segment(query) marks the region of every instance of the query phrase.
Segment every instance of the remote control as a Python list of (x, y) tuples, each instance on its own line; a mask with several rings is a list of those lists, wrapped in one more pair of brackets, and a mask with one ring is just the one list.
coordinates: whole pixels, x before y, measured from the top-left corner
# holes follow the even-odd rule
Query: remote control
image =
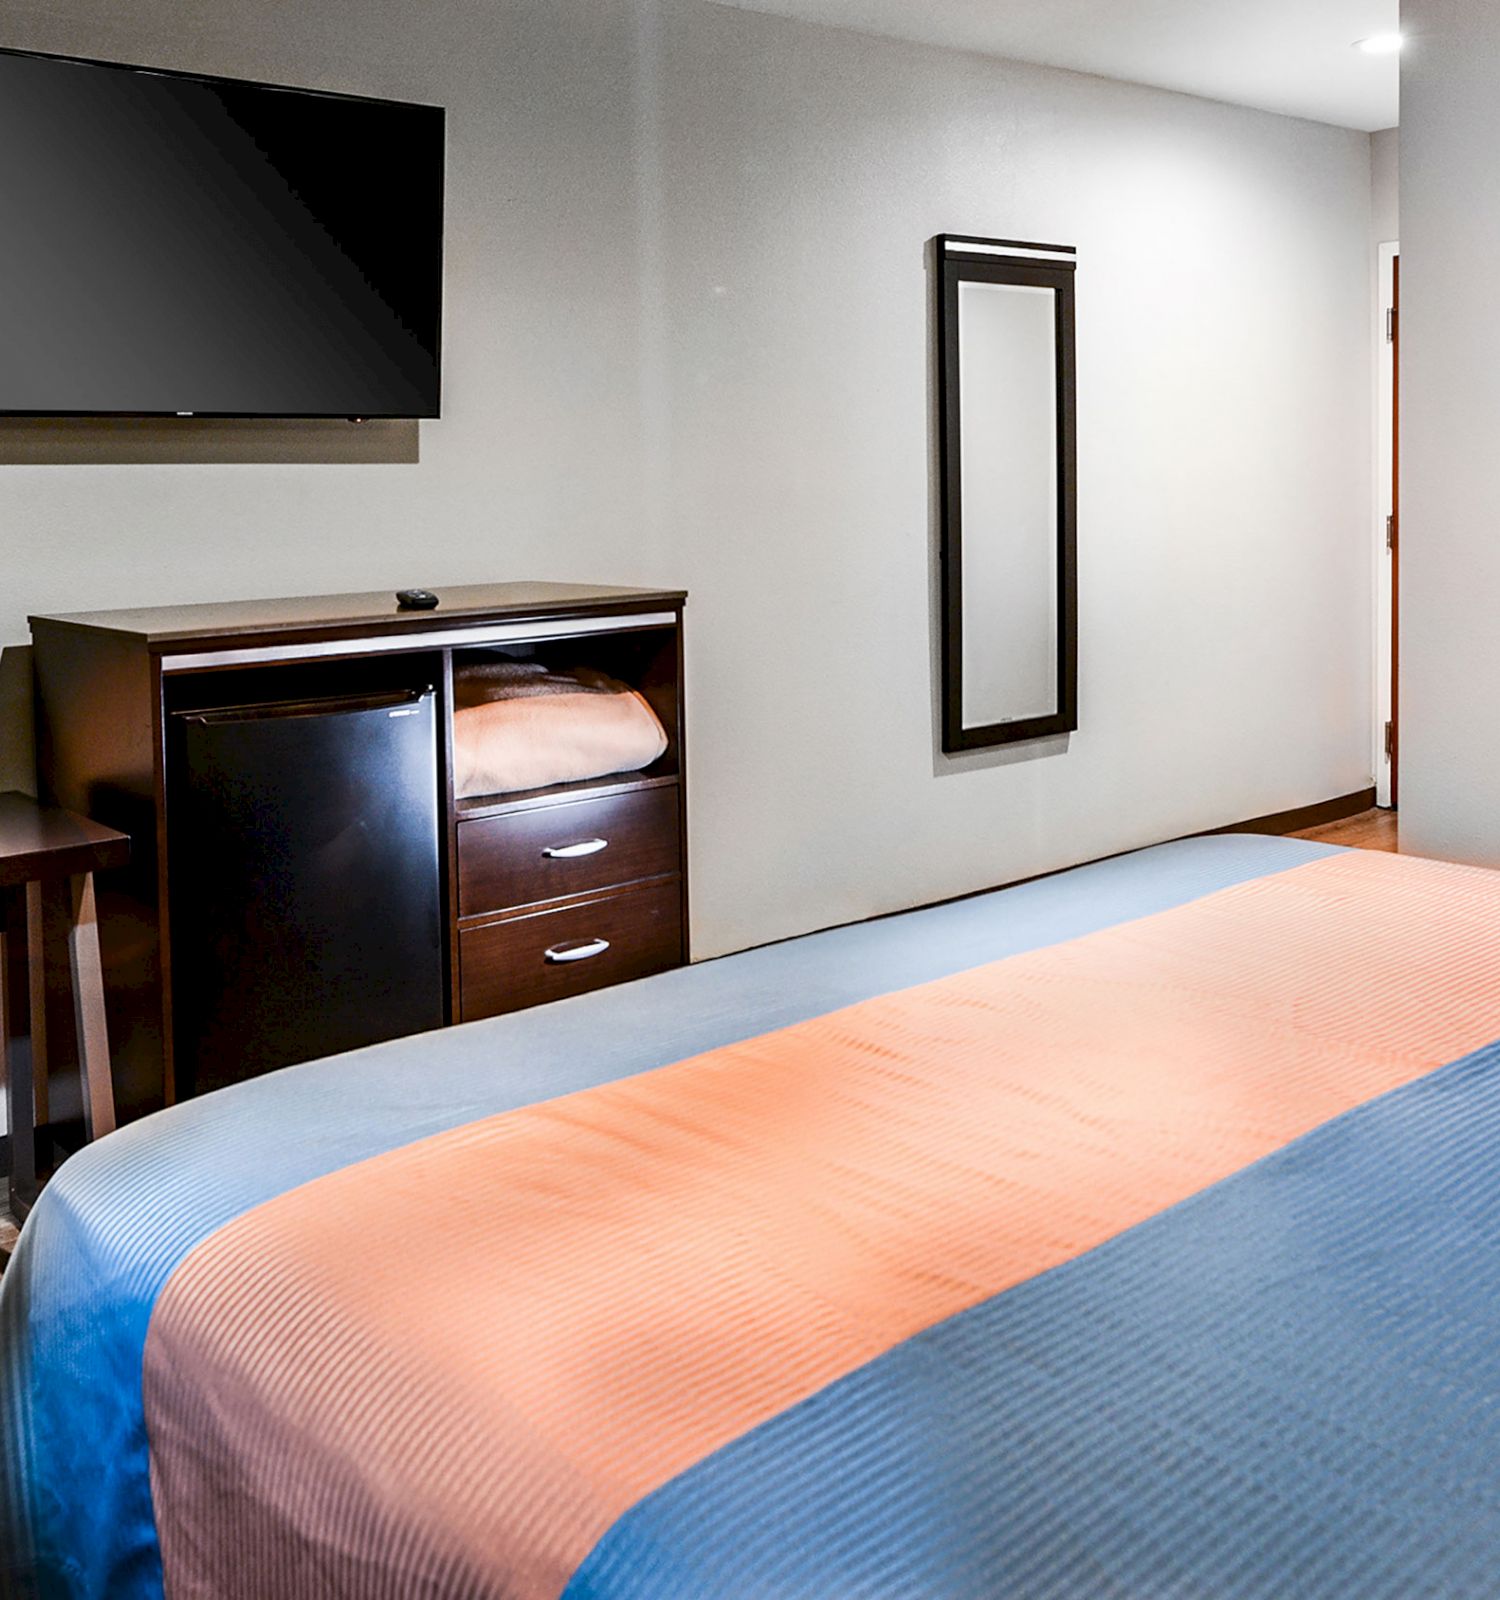
[(398, 591), (396, 597), (399, 609), (430, 610), (439, 606), (439, 597), (430, 591), (418, 588)]

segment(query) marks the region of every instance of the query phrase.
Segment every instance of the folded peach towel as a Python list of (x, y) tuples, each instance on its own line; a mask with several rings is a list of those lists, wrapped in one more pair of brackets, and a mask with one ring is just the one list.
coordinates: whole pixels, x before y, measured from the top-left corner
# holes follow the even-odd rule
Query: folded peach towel
[(503, 662), (465, 669), (455, 680), (454, 746), (456, 795), (461, 798), (542, 787), (645, 768), (666, 750), (668, 739), (654, 711), (639, 692), (608, 676), (586, 668), (554, 673), (537, 663)]

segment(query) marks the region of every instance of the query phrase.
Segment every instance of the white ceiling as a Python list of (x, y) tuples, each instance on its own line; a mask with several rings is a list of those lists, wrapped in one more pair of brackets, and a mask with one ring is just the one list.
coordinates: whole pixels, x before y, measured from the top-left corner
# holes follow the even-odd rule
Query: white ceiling
[(898, 38), (1078, 70), (1369, 131), (1394, 126), (1398, 120), (1398, 68), (1394, 57), (1371, 57), (1352, 48), (1355, 41), (1397, 28), (1400, 0), (716, 0), (720, 3)]

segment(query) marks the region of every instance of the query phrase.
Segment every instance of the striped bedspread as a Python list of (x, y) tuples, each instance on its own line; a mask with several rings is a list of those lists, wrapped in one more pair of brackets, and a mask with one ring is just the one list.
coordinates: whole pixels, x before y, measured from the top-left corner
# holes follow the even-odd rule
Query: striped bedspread
[(0, 1288), (0, 1524), (15, 1592), (106, 1597), (493, 1597), (508, 1600), (1057, 1596), (1491, 1596), (1500, 1579), (1500, 873), (1287, 841), (1229, 837), (1168, 846), (969, 902), (795, 941), (548, 1008), (282, 1072), (148, 1118), (84, 1152), (47, 1188)]

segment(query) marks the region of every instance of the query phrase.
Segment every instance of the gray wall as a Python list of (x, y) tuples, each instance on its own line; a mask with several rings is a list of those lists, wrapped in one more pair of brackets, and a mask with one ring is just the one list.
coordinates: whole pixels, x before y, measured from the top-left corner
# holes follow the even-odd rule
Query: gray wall
[(1372, 230), (1376, 243), (1399, 241), (1400, 128), (1390, 128), (1371, 135), (1372, 193)]
[[(860, 37), (690, 0), (331, 0), (304, 8), (260, 0), (185, 14), (177, 0), (106, 9), (94, 0), (19, 0), (0, 17), (0, 43), (444, 102), (451, 108), (449, 321), (445, 420), (389, 443), (390, 462), (337, 464), (338, 436), (285, 440), (106, 429), (1, 434), (0, 468), (0, 642), (24, 640), (27, 611), (533, 576), (688, 586), (695, 944), (700, 955), (928, 900), (1176, 834), (1357, 789), (1369, 775), (1370, 145), (1363, 135), (1090, 78)], [(943, 230), (1065, 240), (1078, 245), (1082, 729), (1068, 742), (952, 762), (935, 754), (926, 240)]]
[(1496, 317), (1495, 286), (1500, 274), (1500, 164), (1500, 12), (1490, 0), (1403, 0), (1403, 30), (1410, 38), (1403, 60), (1401, 161), (1402, 295), (1402, 372), (1401, 817), (1403, 845), (1424, 852), (1500, 866), (1500, 621), (1500, 387), (1500, 321)]

